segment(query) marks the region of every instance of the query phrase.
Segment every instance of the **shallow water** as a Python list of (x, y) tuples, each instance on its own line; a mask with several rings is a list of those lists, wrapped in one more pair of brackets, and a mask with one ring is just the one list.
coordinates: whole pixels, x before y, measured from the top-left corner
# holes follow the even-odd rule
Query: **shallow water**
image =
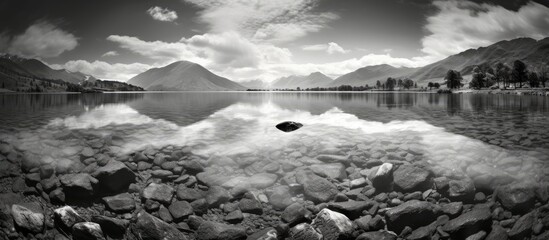
[[(40, 164), (51, 163), (67, 166), (82, 165), (80, 153), (86, 148), (92, 148), (94, 153), (121, 157), (143, 150), (161, 152), (185, 147), (205, 162), (207, 173), (225, 177), (225, 180), (245, 178), (262, 172), (269, 163), (292, 165), (296, 167), (327, 162), (356, 162), (379, 159), (383, 161), (428, 163), (436, 172), (448, 175), (465, 174), (477, 179), (517, 179), (523, 181), (548, 181), (549, 175), (549, 99), (537, 96), (493, 95), (444, 95), (420, 93), (277, 93), (218, 92), (204, 93), (189, 92), (185, 93), (137, 93), (0, 95), (0, 138)], [(292, 133), (282, 132), (273, 127), (278, 123), (287, 120), (301, 122), (305, 126)]]

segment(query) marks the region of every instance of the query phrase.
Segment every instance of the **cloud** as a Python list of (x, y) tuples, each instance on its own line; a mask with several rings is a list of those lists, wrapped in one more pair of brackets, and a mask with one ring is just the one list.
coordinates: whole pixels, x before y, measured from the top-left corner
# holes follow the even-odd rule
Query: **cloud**
[(109, 51), (105, 53), (101, 56), (103, 57), (116, 56), (117, 56), (120, 54), (116, 51)]
[(46, 21), (41, 21), (29, 26), (24, 33), (12, 37), (8, 42), (5, 33), (3, 39), (3, 41), (7, 42), (7, 52), (26, 57), (35, 58), (33, 57), (44, 58), (56, 57), (66, 51), (69, 51), (75, 48), (78, 44), (77, 39), (73, 34), (69, 33)]
[(177, 13), (174, 11), (170, 10), (167, 8), (163, 8), (156, 6), (148, 9), (147, 12), (153, 19), (160, 21), (171, 22), (175, 21), (178, 17)]
[(516, 11), (509, 10), (501, 6), (493, 5), (485, 3), (476, 3), (469, 1), (461, 1), (452, 0), (448, 1), (434, 1), (433, 4), (439, 11), (435, 14), (427, 18), (427, 22), (425, 29), (431, 33), (422, 39), (422, 52), (433, 59), (438, 60), (453, 54), (461, 52), (471, 48), (476, 48), (489, 45), (502, 40), (506, 40), (521, 37), (530, 37), (536, 39), (540, 39), (549, 36), (549, 8), (534, 2), (529, 2), (521, 7)]
[(335, 42), (331, 42), (327, 44), (307, 45), (303, 46), (302, 49), (302, 50), (309, 51), (324, 51), (328, 53), (329, 54), (340, 53), (344, 54), (349, 52), (349, 50), (346, 50), (336, 43)]
[(222, 0), (184, 0), (203, 9), (199, 14), (199, 20), (208, 24), (211, 28), (211, 32), (218, 33), (228, 31), (234, 31), (254, 41), (279, 42), (288, 42), (304, 36), (309, 33), (319, 31), (326, 26), (329, 22), (338, 18), (337, 14), (329, 12), (322, 12), (318, 13), (313, 11), (317, 4), (318, 0), (288, 0), (266, 1), (232, 0), (230, 1)]
[(144, 64), (138, 63), (126, 64), (118, 63), (112, 64), (102, 61), (96, 61), (90, 62), (83, 60), (75, 60), (73, 61), (69, 61), (62, 65), (56, 64), (49, 65), (55, 69), (65, 69), (74, 72), (80, 72), (91, 75), (100, 79), (119, 80), (125, 81), (136, 75), (149, 69), (155, 66)]

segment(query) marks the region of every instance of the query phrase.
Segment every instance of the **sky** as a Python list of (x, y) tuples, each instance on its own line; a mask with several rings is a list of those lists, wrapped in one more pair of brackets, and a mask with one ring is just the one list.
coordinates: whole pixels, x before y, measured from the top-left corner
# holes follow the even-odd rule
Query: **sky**
[(217, 74), (235, 81), (258, 80), (270, 81), (289, 75), (305, 75), (319, 71), (331, 77), (336, 77), (366, 66), (388, 64), (397, 67), (421, 67), (471, 48), (476, 48), (519, 37), (541, 39), (549, 36), (549, 0), (289, 0), (47, 0), (0, 0), (0, 52), (39, 59), (53, 68), (77, 71), (103, 79), (126, 81), (132, 77), (151, 68), (164, 66), (176, 61), (185, 60), (200, 64)]

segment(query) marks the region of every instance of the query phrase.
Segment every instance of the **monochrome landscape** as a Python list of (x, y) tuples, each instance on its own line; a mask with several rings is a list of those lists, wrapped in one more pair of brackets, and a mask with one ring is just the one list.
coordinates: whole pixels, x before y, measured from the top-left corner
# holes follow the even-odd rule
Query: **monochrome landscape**
[(418, 1), (312, 0), (189, 0), (49, 1), (9, 0), (0, 2), (0, 239), (110, 239), (165, 240), (176, 239), (225, 240), (462, 239), (549, 239), (549, 19), (549, 4), (542, 0), (422, 0)]

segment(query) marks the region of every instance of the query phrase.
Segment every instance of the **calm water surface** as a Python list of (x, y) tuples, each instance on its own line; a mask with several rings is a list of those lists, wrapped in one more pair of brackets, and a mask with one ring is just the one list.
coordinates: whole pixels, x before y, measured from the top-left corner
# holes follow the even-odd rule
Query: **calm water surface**
[[(336, 155), (352, 161), (379, 159), (383, 161), (427, 162), (440, 171), (450, 174), (466, 174), (474, 178), (505, 175), (521, 180), (546, 180), (549, 176), (549, 98), (534, 96), (496, 95), (444, 95), (420, 93), (279, 93), (217, 92), (205, 93), (187, 92), (183, 93), (143, 93), (0, 95), (0, 141), (11, 144), (26, 155), (40, 162), (59, 162), (79, 164), (81, 150), (86, 147), (93, 148), (95, 153), (103, 153), (120, 157), (144, 150), (160, 151), (189, 147), (207, 163), (207, 171), (226, 177), (248, 176), (260, 171), (262, 166), (274, 162), (299, 166), (318, 163), (318, 155)], [(274, 126), (285, 119), (303, 123), (304, 127), (292, 133), (279, 132)]]

